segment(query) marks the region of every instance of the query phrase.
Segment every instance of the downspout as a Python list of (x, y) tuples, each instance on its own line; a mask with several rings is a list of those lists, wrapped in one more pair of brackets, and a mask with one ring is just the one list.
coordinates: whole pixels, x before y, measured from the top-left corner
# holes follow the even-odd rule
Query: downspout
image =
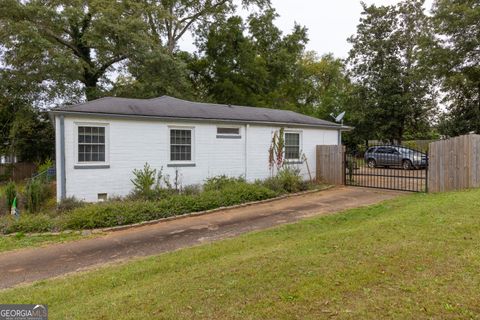
[(245, 159), (244, 164), (245, 164), (244, 171), (245, 180), (248, 181), (248, 132), (249, 124), (245, 124), (245, 146), (244, 155)]
[(60, 115), (59, 117), (60, 123), (59, 122), (60, 128), (60, 160), (59, 158), (60, 163), (59, 167), (60, 171), (60, 176), (61, 192), (60, 199), (63, 200), (66, 198), (66, 176), (65, 155), (65, 132), (64, 115)]

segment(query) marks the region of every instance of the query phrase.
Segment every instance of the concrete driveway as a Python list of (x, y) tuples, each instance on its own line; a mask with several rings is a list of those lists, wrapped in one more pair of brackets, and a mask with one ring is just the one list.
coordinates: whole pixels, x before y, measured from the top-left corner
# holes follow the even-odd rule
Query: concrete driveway
[(157, 254), (216, 240), (228, 238), (251, 231), (264, 229), (281, 224), (290, 223), (312, 216), (333, 213), (351, 208), (374, 204), (398, 196), (400, 192), (352, 187), (337, 187), (328, 190), (286, 198), (275, 201), (244, 207), (224, 210), (200, 216), (193, 216), (130, 229), (112, 232), (102, 237), (46, 246), (40, 248), (24, 249), (0, 254), (0, 288), (7, 288), (23, 283), (54, 277), (116, 261)]

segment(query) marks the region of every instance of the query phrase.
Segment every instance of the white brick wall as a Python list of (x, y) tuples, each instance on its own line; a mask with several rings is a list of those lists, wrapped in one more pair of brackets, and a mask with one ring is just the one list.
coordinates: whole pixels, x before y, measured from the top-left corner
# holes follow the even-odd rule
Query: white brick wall
[[(224, 174), (231, 176), (245, 176), (245, 149), (247, 149), (247, 179), (251, 181), (268, 177), (270, 173), (268, 166), (268, 150), (273, 132), (277, 127), (254, 125), (248, 125), (238, 124), (242, 139), (216, 139), (216, 128), (221, 123), (192, 123), (112, 118), (100, 118), (74, 117), (65, 115), (66, 196), (88, 201), (97, 201), (97, 193), (106, 193), (110, 196), (124, 196), (130, 193), (133, 187), (131, 182), (133, 169), (141, 169), (146, 161), (154, 168), (161, 169), (173, 180), (176, 168), (169, 167), (169, 126), (194, 127), (194, 146), (193, 161), (196, 167), (182, 167), (178, 168), (182, 185), (200, 184), (208, 177)], [(110, 167), (106, 169), (75, 169), (76, 153), (76, 123), (97, 123), (108, 124), (107, 132), (109, 160)], [(302, 132), (301, 150), (306, 154), (312, 175), (315, 175), (315, 146), (319, 144), (337, 144), (338, 131), (334, 130), (303, 128), (284, 128)], [(59, 121), (56, 121), (57, 159), (59, 159)], [(60, 168), (57, 168), (57, 194), (60, 198)], [(299, 165), (304, 176), (308, 177), (306, 165)], [(245, 130), (247, 130), (247, 148), (245, 148)]]

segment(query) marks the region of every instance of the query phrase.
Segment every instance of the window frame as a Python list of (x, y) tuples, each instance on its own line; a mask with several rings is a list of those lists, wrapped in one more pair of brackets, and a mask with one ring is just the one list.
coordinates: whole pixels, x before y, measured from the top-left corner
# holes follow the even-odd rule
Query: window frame
[[(301, 130), (285, 130), (284, 133), (284, 161), (287, 163), (297, 163), (302, 162), (301, 157), (303, 141), (302, 135), (303, 135)], [(298, 151), (298, 158), (294, 158), (288, 159), (286, 157), (286, 146), (287, 148), (286, 139), (286, 135), (288, 134), (297, 134), (299, 138)]]
[[(193, 166), (195, 163), (195, 127), (187, 126), (168, 126), (168, 141), (167, 139), (168, 147), (168, 165), (166, 166)], [(191, 133), (191, 155), (190, 160), (172, 160), (171, 155), (172, 150), (171, 137), (171, 131), (173, 130), (189, 130)]]
[[(240, 139), (241, 137), (241, 127), (239, 126), (219, 125), (217, 125), (216, 128), (216, 138), (219, 139)], [(220, 128), (237, 129), (238, 131), (238, 133), (219, 133), (218, 130)]]
[[(74, 122), (74, 149), (73, 147), (74, 164), (75, 168), (89, 168), (87, 167), (109, 166), (110, 162), (110, 154), (109, 150), (110, 144), (110, 132), (108, 123), (92, 122)], [(79, 138), (78, 140), (79, 132), (79, 127), (103, 127), (105, 130), (105, 161), (79, 161), (79, 153), (78, 155), (79, 147)]]

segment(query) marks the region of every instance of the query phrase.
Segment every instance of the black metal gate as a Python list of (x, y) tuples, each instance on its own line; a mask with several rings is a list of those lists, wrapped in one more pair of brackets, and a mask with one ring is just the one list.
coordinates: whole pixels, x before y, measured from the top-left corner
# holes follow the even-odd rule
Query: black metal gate
[(345, 184), (351, 186), (356, 186), (417, 192), (426, 192), (428, 188), (428, 158), (426, 153), (405, 146), (397, 145), (379, 145), (372, 146), (363, 151), (355, 150), (347, 150), (345, 154)]

